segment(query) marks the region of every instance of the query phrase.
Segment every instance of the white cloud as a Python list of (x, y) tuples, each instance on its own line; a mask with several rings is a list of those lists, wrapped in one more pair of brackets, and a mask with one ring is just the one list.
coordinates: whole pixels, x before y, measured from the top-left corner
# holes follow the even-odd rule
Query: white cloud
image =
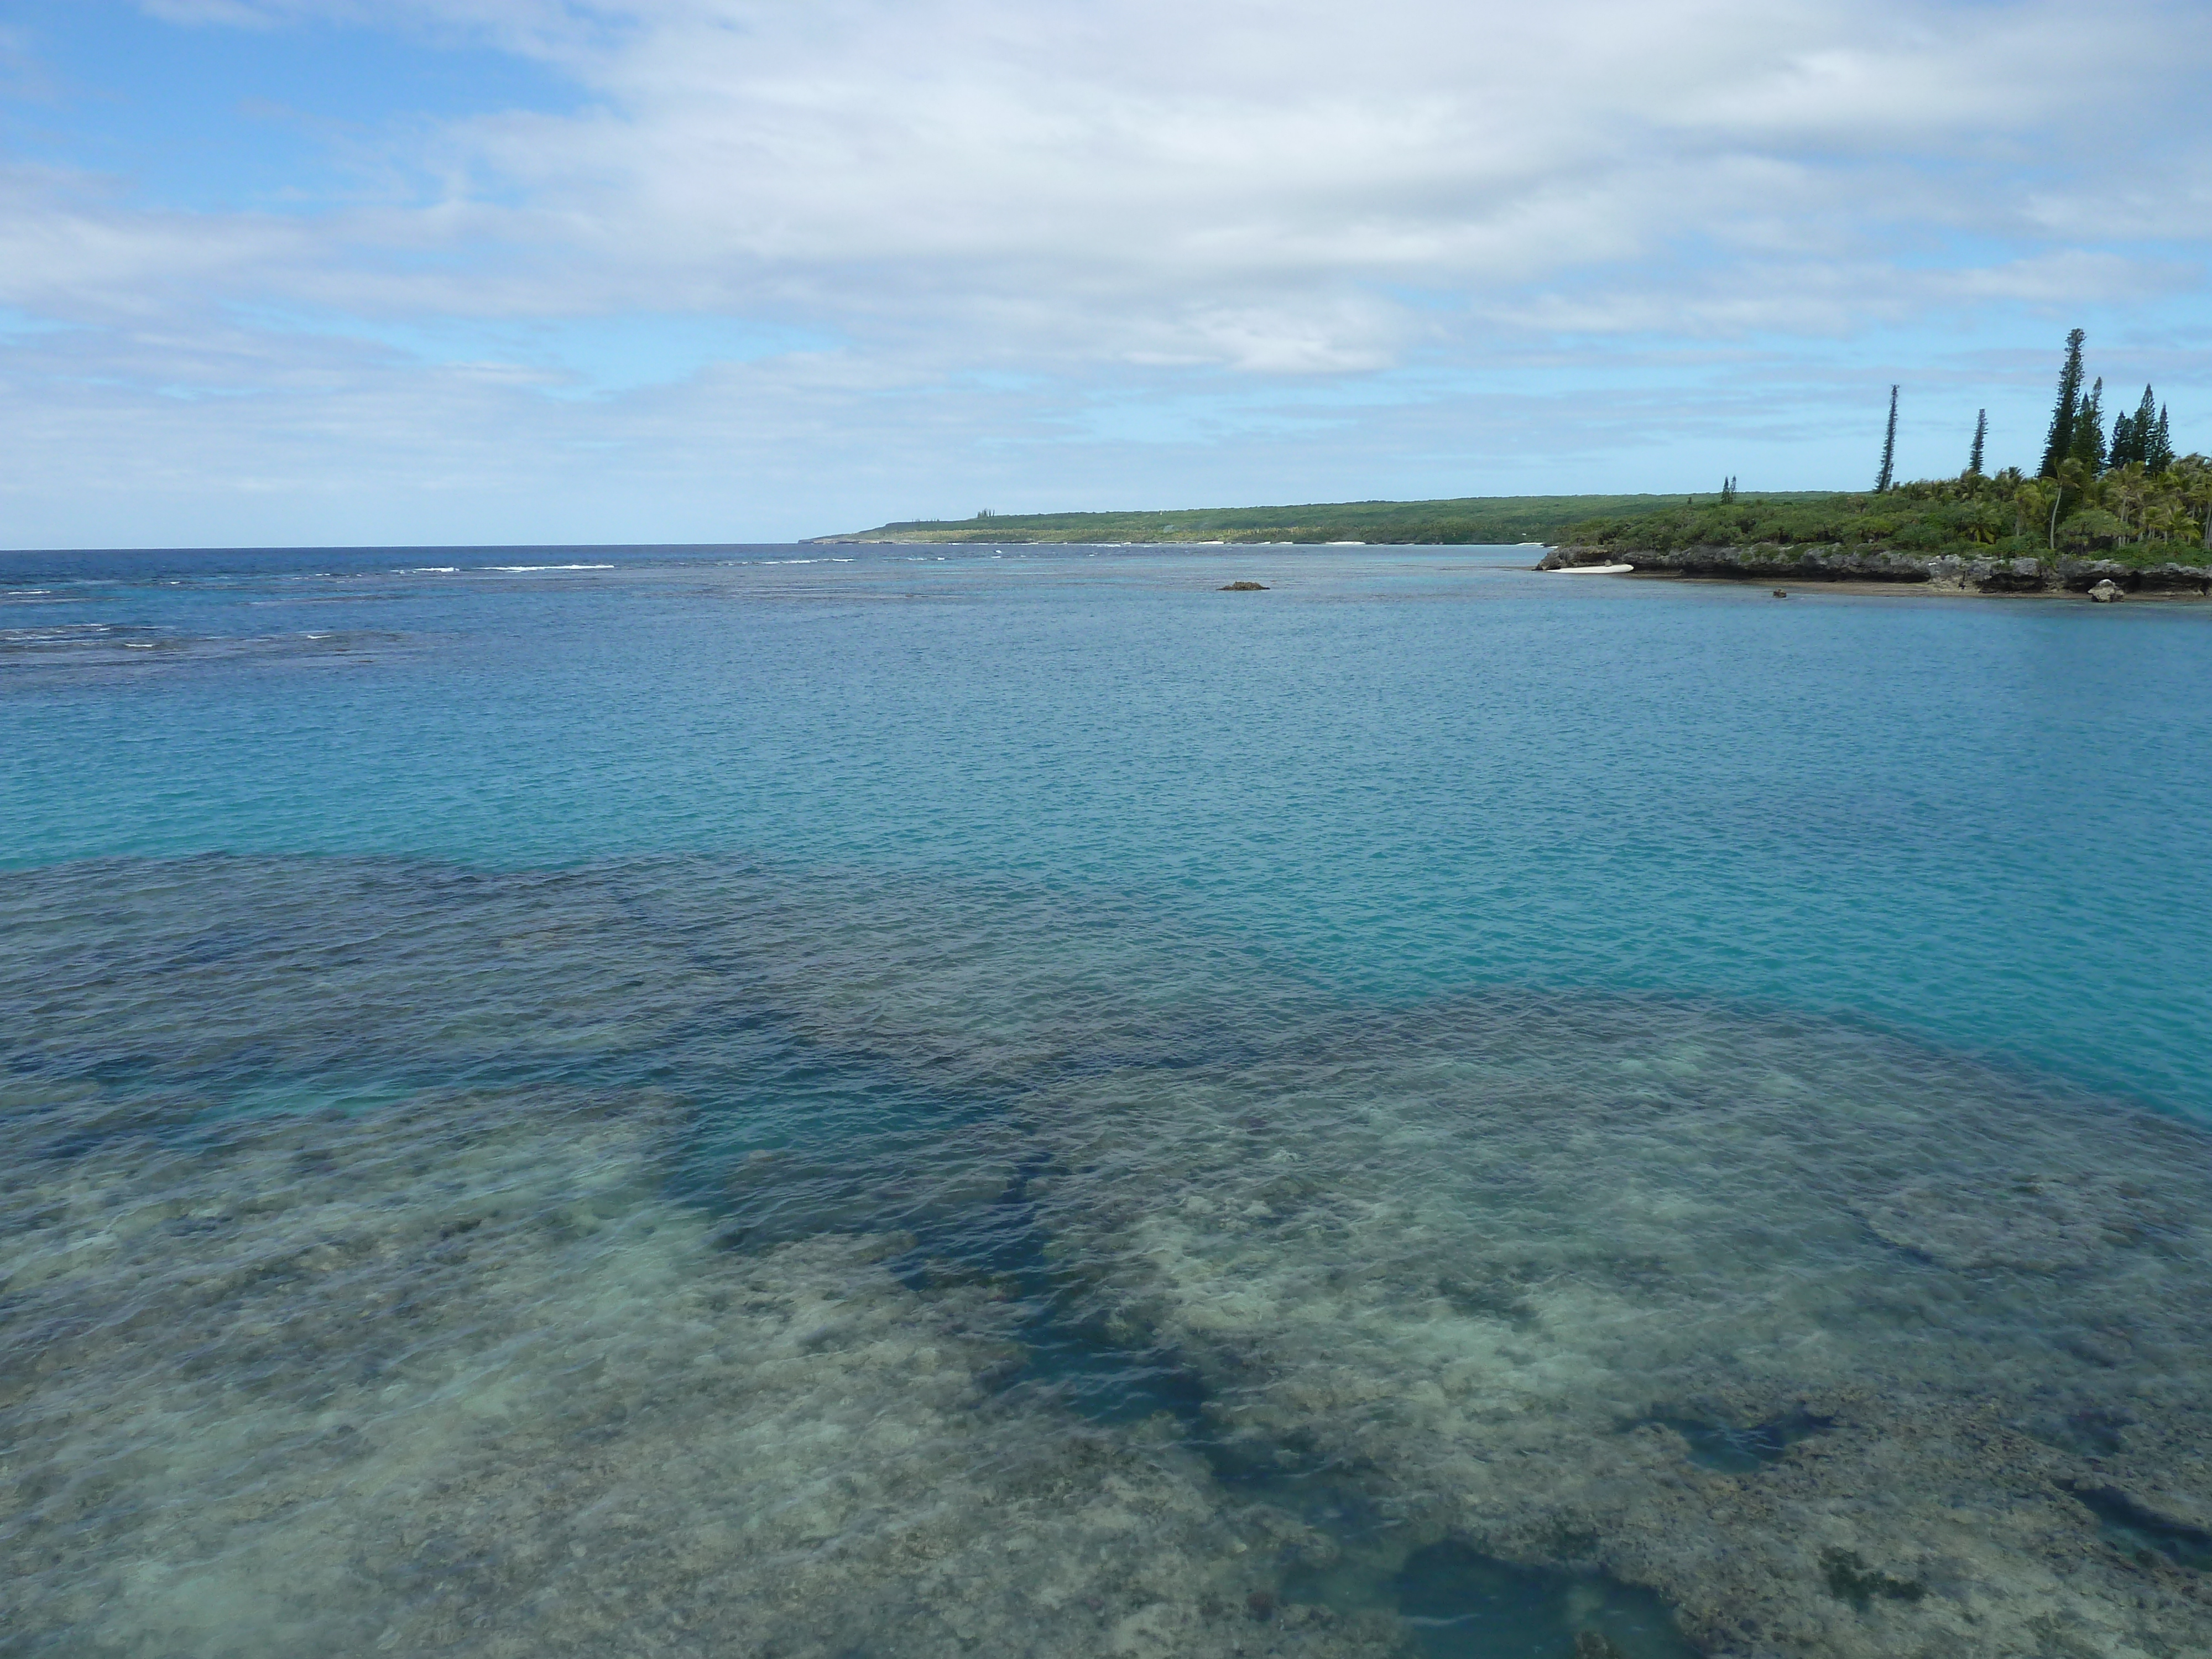
[[(349, 0), (149, 0), (160, 15), (207, 22), (380, 19), (477, 33), (556, 64), (595, 100), (581, 114), (490, 113), (446, 130), (434, 145), (450, 194), (410, 215), (333, 220), (326, 276), (281, 275), (320, 301), (489, 313), (665, 307), (808, 313), (857, 331), (936, 337), (947, 354), (1224, 362), (1257, 370), (1365, 369), (1420, 331), (1382, 318), (1394, 288), (1450, 291), (1492, 305), (1547, 279), (1607, 274), (1648, 313), (1655, 290), (1712, 288), (1685, 245), (1758, 250), (1729, 303), (1690, 302), (1709, 319), (1730, 310), (1787, 326), (1788, 300), (1846, 243), (1861, 264), (1931, 239), (1997, 239), (1992, 265), (2021, 257), (2020, 238), (2047, 237), (2066, 189), (2103, 186), (2117, 107), (2176, 113), (2174, 155), (2128, 156), (2128, 170), (2202, 177), (2203, 137), (2184, 111), (2209, 51), (2174, 9), (1889, 5), (1568, 0), (1543, 9), (1377, 0), (1362, 7), (1119, 0), (1050, 9), (1018, 0), (848, 0), (828, 5), (678, 0), (587, 6), (528, 0), (365, 6)], [(363, 246), (472, 247), (473, 265), (428, 278), (365, 270), (335, 250)], [(2041, 162), (2072, 152), (2086, 180)], [(1852, 319), (1820, 306), (1820, 329)]]
[[(1058, 392), (1023, 402), (1025, 434), (1080, 430), (1094, 389), (1164, 408), (1178, 375), (1368, 380), (1413, 365), (1476, 376), (1553, 336), (1831, 341), (1867, 331), (1958, 326), (1999, 307), (2130, 306), (2202, 290), (2212, 153), (2197, 96), (2212, 52), (2197, 7), (2133, 0), (2104, 7), (1814, 0), (1557, 0), (1552, 4), (1105, 0), (1047, 8), (1030, 0), (141, 0), (168, 24), (277, 30), (308, 23), (402, 30), (421, 43), (477, 42), (538, 59), (581, 89), (581, 107), (393, 122), (382, 140), (394, 175), (424, 181), (413, 198), (288, 213), (179, 212), (83, 173), (16, 164), (0, 175), (0, 304), (97, 329), (0, 363), (19, 390), (46, 374), (145, 386), (244, 386), (309, 433), (353, 431), (407, 470), (411, 432), (530, 430), (558, 447), (592, 422), (617, 450), (664, 441), (658, 411), (685, 398), (695, 421), (725, 397), (782, 400), (797, 428), (849, 453), (892, 388), (945, 390), (975, 374), (1054, 380)], [(411, 321), (617, 318), (643, 313), (736, 319), (840, 344), (727, 368), (705, 350), (691, 386), (527, 413), (564, 372), (525, 355), (477, 374), (368, 343)], [(305, 312), (362, 319), (355, 347), (238, 320)], [(799, 463), (758, 404), (729, 422), (781, 468)], [(957, 422), (931, 453), (985, 435)], [(536, 477), (519, 460), (473, 476)]]

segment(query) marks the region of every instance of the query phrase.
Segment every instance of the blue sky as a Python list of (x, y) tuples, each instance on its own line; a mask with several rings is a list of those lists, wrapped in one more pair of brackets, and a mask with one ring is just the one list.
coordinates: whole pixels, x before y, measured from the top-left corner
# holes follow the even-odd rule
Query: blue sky
[(2183, 447), (2212, 450), (2212, 123), (2202, 107), (2212, 46), (2201, 5), (1836, 4), (1832, 0), (1556, 0), (1553, 4), (1035, 0), (12, 0), (0, 18), (0, 545), (769, 540), (922, 514), (1583, 490), (1861, 487), (1870, 480), (1890, 382), (1904, 386), (1900, 458), (1908, 475), (1957, 471), (1979, 407), (1990, 410), (1992, 464), (2033, 459), (2064, 331), (2081, 325), (2114, 405), (2158, 385)]

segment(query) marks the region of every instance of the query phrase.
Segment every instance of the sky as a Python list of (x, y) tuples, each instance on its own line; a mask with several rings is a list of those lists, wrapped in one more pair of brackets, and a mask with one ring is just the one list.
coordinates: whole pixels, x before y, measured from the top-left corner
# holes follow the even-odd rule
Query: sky
[(0, 545), (16, 548), (778, 541), (921, 516), (1486, 495), (1868, 487), (1893, 384), (1900, 386), (1899, 473), (1955, 474), (1986, 407), (1991, 467), (2038, 459), (2066, 330), (2081, 325), (2111, 409), (2157, 385), (2183, 451), (2212, 447), (2212, 39), (2203, 0), (2108, 0), (2098, 6), (1869, 0), (0, 0)]

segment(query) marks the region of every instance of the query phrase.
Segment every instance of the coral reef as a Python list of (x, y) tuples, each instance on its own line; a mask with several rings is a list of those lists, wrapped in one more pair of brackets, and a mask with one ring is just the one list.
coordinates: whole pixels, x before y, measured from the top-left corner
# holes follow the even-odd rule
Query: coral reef
[(712, 1218), (654, 1194), (653, 1150), (671, 1128), (665, 1104), (611, 1109), (456, 1096), (350, 1120), (319, 1115), (239, 1127), (195, 1155), (158, 1156), (126, 1137), (69, 1159), (7, 1159), (9, 1334), (1, 1406), (12, 1451), (1, 1533), (11, 1651), (118, 1656), (409, 1652), (901, 1654), (1376, 1655), (1396, 1644), (1393, 1624), (1299, 1607), (1255, 1619), (1249, 1604), (1273, 1571), (1268, 1514), (1223, 1498), (1198, 1457), (1157, 1435), (1092, 1431), (1030, 1401), (994, 1401), (977, 1379), (1007, 1356), (1006, 1310), (980, 1288), (918, 1297), (885, 1267), (910, 1239), (834, 1234), (746, 1255), (716, 1246)]
[[(2205, 1138), (2191, 1127), (2076, 1104), (2026, 1102), (2003, 1078), (1848, 1030), (1763, 1032), (1718, 1010), (1504, 999), (1348, 1030), (1292, 1064), (1173, 1077), (1133, 1075), (1070, 1101), (1046, 1224), (1118, 1316), (1174, 1346), (1212, 1383), (1211, 1431), (1251, 1462), (1357, 1493), (1387, 1520), (1388, 1548), (1452, 1538), (1510, 1561), (1596, 1569), (1659, 1591), (1711, 1654), (2182, 1653), (2212, 1632), (2212, 1597), (2181, 1543), (2212, 1516), (2212, 1394), (2200, 1346), (2211, 1307), (2203, 1228), (2212, 1192)], [(2160, 1547), (2116, 1547), (2081, 1484), (2110, 1484), (2163, 1529)], [(1562, 1028), (1613, 1079), (1571, 1088), (1532, 1062)], [(1766, 1455), (1698, 1456), (1726, 1427)]]
[(0, 1652), (106, 1659), (376, 1652), (1414, 1656), (1513, 1650), (1556, 1659), (2046, 1654), (2159, 1659), (2202, 1650), (2212, 1628), (2211, 1143), (2202, 1131), (1853, 1026), (1665, 998), (1496, 992), (1393, 1010), (1351, 1006), (1158, 925), (1134, 931), (1045, 893), (972, 895), (951, 927), (944, 895), (859, 877), (663, 861), (505, 876), (382, 861), (211, 860), (37, 872), (0, 882)]

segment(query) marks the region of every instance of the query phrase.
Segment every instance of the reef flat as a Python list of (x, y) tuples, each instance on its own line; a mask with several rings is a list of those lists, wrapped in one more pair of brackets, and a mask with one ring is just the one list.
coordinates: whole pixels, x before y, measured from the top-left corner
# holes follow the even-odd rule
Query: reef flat
[(1246, 1607), (1274, 1540), (1250, 1515), (1224, 1515), (1189, 1453), (1066, 1425), (994, 1400), (985, 1381), (1010, 1352), (1006, 1309), (979, 1291), (915, 1294), (885, 1266), (910, 1239), (832, 1234), (748, 1254), (717, 1248), (711, 1218), (654, 1197), (650, 1146), (666, 1127), (648, 1103), (587, 1112), (463, 1098), (419, 1102), (371, 1124), (310, 1118), (234, 1132), (223, 1150), (148, 1192), (127, 1145), (76, 1160), (66, 1181), (9, 1184), (47, 1248), (10, 1261), (17, 1319), (38, 1319), (44, 1340), (9, 1369), (17, 1492), (9, 1518), (14, 1631), (43, 1635), (30, 1650), (97, 1653), (485, 1652), (849, 1653), (894, 1632), (900, 1652), (1360, 1652), (1337, 1620), (1283, 1621), (1260, 1644)]
[(0, 877), (0, 1581), (9, 1651), (50, 1656), (599, 1652), (1402, 1656), (2185, 1655), (2212, 1632), (2210, 1141), (2199, 1127), (1852, 1024), (1678, 998), (1498, 989), (1399, 1006), (1359, 1003), (1174, 922), (1047, 890), (678, 858), (501, 873), (393, 859), (109, 860)]
[[(1215, 1431), (1273, 1482), (1341, 1488), (1389, 1520), (1368, 1558), (1316, 1574), (1385, 1581), (1404, 1545), (1455, 1541), (1498, 1559), (1595, 1571), (1661, 1593), (1699, 1651), (1731, 1654), (2180, 1653), (2212, 1627), (2203, 1576), (2209, 1530), (2203, 1220), (2212, 1195), (2203, 1134), (2180, 1124), (2028, 1100), (2001, 1077), (1842, 1029), (1765, 1029), (1722, 1011), (1661, 1003), (1499, 998), (1344, 1029), (1297, 1060), (1164, 1082), (1131, 1076), (1074, 1107), (1046, 1224), (1072, 1259), (1098, 1264), (1102, 1298), (1223, 1384), (1209, 1407)], [(1571, 1085), (1548, 1061), (1563, 1037), (1593, 1062)], [(2106, 1491), (2156, 1536), (2113, 1531)]]

